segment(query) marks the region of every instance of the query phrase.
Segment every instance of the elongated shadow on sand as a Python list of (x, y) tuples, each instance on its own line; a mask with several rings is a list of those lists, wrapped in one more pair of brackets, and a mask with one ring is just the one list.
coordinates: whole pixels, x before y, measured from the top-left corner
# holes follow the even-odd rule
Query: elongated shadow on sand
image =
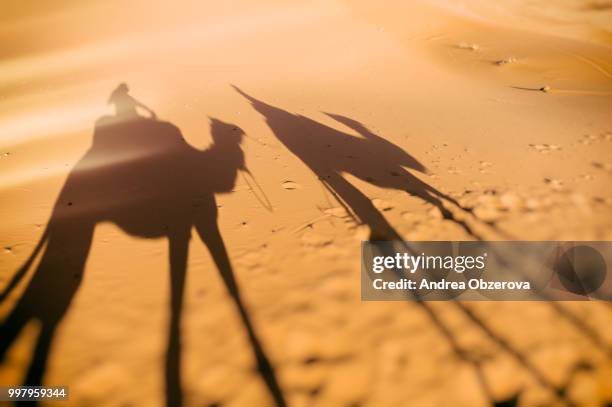
[(234, 89), (248, 100), (256, 111), (261, 114), (276, 137), (280, 141), (312, 171), (339, 202), (353, 214), (357, 222), (369, 226), (371, 233), (370, 240), (402, 240), (397, 232), (374, 206), (369, 198), (345, 179), (342, 174), (347, 173), (378, 187), (403, 191), (437, 207), (444, 218), (458, 225), (474, 238), (480, 238), (465, 221), (459, 219), (445, 206), (444, 202), (466, 212), (471, 211), (461, 206), (455, 199), (424, 182), (409, 172), (406, 168), (422, 172), (427, 171), (424, 166), (404, 150), (372, 132), (359, 122), (343, 116), (332, 114), (327, 115), (358, 133), (362, 137), (356, 137), (325, 125), (303, 116), (294, 114), (268, 104), (251, 96), (234, 85)]
[[(437, 207), (445, 219), (452, 221), (474, 238), (482, 239), (465, 221), (458, 219), (445, 205), (472, 215), (470, 209), (462, 207), (456, 200), (422, 181), (405, 168), (425, 172), (425, 167), (404, 150), (372, 132), (359, 122), (341, 115), (327, 114), (332, 118), (358, 133), (359, 138), (324, 125), (306, 117), (288, 112), (259, 100), (234, 87), (236, 91), (248, 100), (256, 111), (261, 114), (277, 139), (282, 143), (314, 173), (347, 211), (354, 214), (355, 221), (367, 225), (371, 232), (370, 240), (403, 240), (393, 227), (373, 205), (368, 197), (343, 178), (342, 174), (347, 173), (379, 187), (404, 191)], [(433, 326), (449, 344), (457, 358), (471, 365), (480, 381), (484, 393), (492, 406), (511, 406), (517, 404), (518, 394), (506, 400), (495, 400), (485, 378), (480, 361), (473, 358), (459, 343), (456, 337), (431, 305), (417, 295), (413, 300), (427, 316)], [(508, 342), (497, 334), (465, 304), (449, 298), (452, 304), (491, 340), (512, 357), (538, 381), (541, 386), (551, 391), (558, 398), (566, 401), (565, 386), (557, 386), (548, 380), (529, 359)], [(412, 252), (410, 245), (398, 242), (405, 251)], [(390, 252), (384, 255), (395, 255)]]
[[(210, 120), (213, 144), (205, 150), (195, 149), (185, 142), (179, 129), (171, 123), (156, 120), (154, 113), (128, 94), (127, 86), (122, 85), (113, 92), (110, 102), (115, 105), (116, 115), (102, 117), (96, 122), (92, 146), (71, 171), (56, 202), (45, 232), (31, 256), (0, 295), (0, 300), (4, 299), (26, 273), (40, 251), (41, 259), (17, 304), (0, 327), (0, 362), (26, 324), (35, 320), (40, 322), (41, 330), (25, 380), (25, 385), (41, 385), (55, 334), (81, 284), (96, 225), (102, 222), (112, 222), (130, 235), (146, 239), (166, 238), (169, 244), (170, 290), (170, 318), (165, 366), (166, 404), (173, 407), (182, 405), (181, 376), (181, 318), (189, 244), (193, 227), (208, 248), (228, 292), (236, 306), (256, 359), (258, 369), (277, 405), (286, 405), (272, 365), (266, 355), (243, 303), (226, 248), (218, 227), (215, 194), (232, 192), (238, 171), (246, 170), (243, 152), (240, 146), (244, 133), (237, 126), (214, 119)], [(151, 118), (142, 117), (136, 112), (137, 107), (149, 111)]]

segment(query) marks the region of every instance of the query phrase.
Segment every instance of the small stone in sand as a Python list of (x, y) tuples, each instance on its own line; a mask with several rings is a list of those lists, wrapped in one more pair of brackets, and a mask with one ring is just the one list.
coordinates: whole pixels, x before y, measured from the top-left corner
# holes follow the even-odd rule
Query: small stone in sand
[(544, 86), (538, 89), (541, 90), (539, 91), (545, 92), (545, 93), (550, 91), (551, 89), (551, 87), (547, 85)]
[(606, 170), (604, 171), (612, 172), (612, 164), (606, 164), (598, 162), (592, 162), (592, 166), (599, 169)]
[(607, 205), (612, 206), (612, 198), (608, 197), (607, 198), (595, 196), (595, 197), (592, 198), (594, 202)]
[(376, 198), (372, 200), (372, 203), (376, 209), (384, 211), (388, 211), (392, 209), (393, 209), (393, 204), (385, 200), (377, 198)]
[(508, 64), (510, 64), (516, 62), (516, 58), (512, 57), (507, 57), (509, 58), (506, 58), (496, 61), (496, 65), (501, 66)]
[(300, 186), (298, 183), (291, 181), (286, 181), (282, 183), (282, 187), (287, 190), (294, 190), (300, 188)]

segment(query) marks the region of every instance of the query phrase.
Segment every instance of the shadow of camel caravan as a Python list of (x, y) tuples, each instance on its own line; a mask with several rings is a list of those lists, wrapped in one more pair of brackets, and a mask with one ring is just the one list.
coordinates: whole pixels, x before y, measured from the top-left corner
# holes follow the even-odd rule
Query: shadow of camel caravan
[[(0, 362), (26, 324), (34, 320), (40, 321), (41, 329), (25, 380), (25, 385), (38, 385), (42, 383), (52, 342), (58, 328), (81, 284), (96, 225), (102, 222), (112, 222), (129, 235), (147, 239), (164, 238), (168, 239), (171, 280), (171, 309), (165, 365), (166, 405), (179, 407), (182, 403), (180, 326), (189, 246), (192, 227), (208, 248), (226, 288), (237, 308), (254, 354), (258, 369), (277, 405), (285, 403), (273, 369), (257, 336), (241, 297), (226, 248), (218, 227), (215, 194), (232, 192), (239, 170), (246, 170), (243, 151), (240, 146), (244, 133), (238, 126), (215, 119), (209, 120), (213, 142), (206, 150), (199, 150), (186, 143), (179, 129), (171, 123), (157, 120), (154, 112), (129, 94), (127, 85), (121, 84), (112, 94), (109, 102), (115, 106), (116, 115), (102, 117), (96, 121), (92, 145), (70, 172), (55, 204), (45, 232), (29, 258), (0, 295), (3, 301), (24, 276), (40, 252), (40, 261), (24, 291), (9, 315), (0, 326)], [(138, 108), (149, 112), (149, 118), (138, 114)]]

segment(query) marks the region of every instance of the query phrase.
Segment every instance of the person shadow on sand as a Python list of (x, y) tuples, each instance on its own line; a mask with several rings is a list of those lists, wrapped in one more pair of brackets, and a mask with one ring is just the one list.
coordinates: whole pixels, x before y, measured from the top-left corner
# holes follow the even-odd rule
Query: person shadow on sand
[[(166, 403), (169, 407), (182, 405), (180, 325), (189, 245), (192, 227), (207, 247), (237, 308), (255, 356), (257, 367), (277, 405), (285, 404), (272, 367), (261, 345), (242, 300), (226, 248), (218, 227), (215, 194), (232, 192), (239, 170), (246, 170), (243, 152), (240, 145), (245, 133), (235, 125), (210, 118), (210, 126), (213, 142), (205, 151), (195, 149), (184, 141), (180, 130), (171, 123), (157, 120), (153, 111), (129, 95), (128, 85), (120, 84), (108, 100), (115, 106), (116, 115), (103, 117), (96, 121), (92, 146), (70, 172), (55, 204), (45, 231), (30, 257), (0, 294), (0, 301), (4, 300), (25, 274), (41, 251), (41, 259), (24, 291), (9, 315), (0, 326), (0, 362), (25, 325), (32, 320), (40, 321), (41, 328), (24, 385), (38, 385), (42, 383), (48, 357), (56, 331), (81, 284), (96, 225), (102, 222), (111, 222), (130, 235), (146, 239), (167, 238), (169, 246), (169, 263), (171, 276), (170, 305), (171, 309), (165, 365)], [(136, 108), (148, 110), (150, 118), (139, 115)]]

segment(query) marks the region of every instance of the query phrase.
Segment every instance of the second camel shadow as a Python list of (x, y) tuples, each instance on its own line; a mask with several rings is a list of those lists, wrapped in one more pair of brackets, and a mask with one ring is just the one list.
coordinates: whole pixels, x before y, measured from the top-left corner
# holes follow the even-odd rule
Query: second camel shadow
[[(96, 123), (92, 146), (71, 171), (57, 199), (45, 232), (30, 257), (0, 294), (0, 301), (4, 300), (25, 276), (40, 251), (41, 259), (25, 289), (7, 318), (0, 323), (0, 363), (25, 326), (31, 321), (39, 321), (41, 328), (24, 384), (42, 385), (54, 337), (81, 284), (96, 225), (103, 222), (114, 223), (129, 235), (147, 239), (166, 238), (169, 244), (170, 288), (170, 316), (165, 364), (165, 385), (166, 405), (176, 407), (184, 404), (181, 384), (181, 318), (189, 247), (192, 227), (208, 248), (227, 290), (237, 309), (254, 354), (258, 369), (276, 405), (283, 406), (285, 402), (272, 365), (265, 353), (243, 301), (217, 221), (217, 206), (214, 194), (232, 192), (239, 171), (246, 171), (243, 151), (240, 146), (244, 133), (238, 126), (215, 119), (210, 120), (213, 143), (205, 150), (198, 150), (185, 142), (180, 130), (171, 123), (157, 120), (153, 112), (128, 94), (127, 86), (122, 84), (113, 93), (110, 101), (115, 105), (116, 115), (101, 117)], [(136, 107), (149, 111), (150, 118), (138, 115)]]
[(404, 240), (374, 205), (368, 197), (344, 178), (341, 174), (346, 173), (379, 187), (404, 191), (435, 206), (445, 219), (452, 221), (474, 238), (482, 239), (463, 219), (459, 219), (444, 203), (466, 213), (472, 213), (469, 208), (462, 207), (457, 200), (422, 181), (405, 168), (426, 173), (426, 167), (408, 153), (396, 145), (375, 134), (359, 122), (344, 116), (326, 113), (329, 117), (358, 133), (361, 137), (356, 137), (320, 123), (307, 117), (294, 114), (256, 99), (234, 85), (235, 90), (249, 101), (255, 110), (261, 114), (276, 137), (314, 173), (328, 190), (357, 222), (368, 226), (370, 230), (369, 240)]
[[(361, 123), (350, 118), (334, 114), (326, 114), (331, 118), (356, 132), (359, 137), (338, 130), (301, 115), (294, 114), (257, 99), (234, 86), (235, 90), (249, 101), (253, 108), (262, 115), (275, 137), (306, 165), (319, 179), (349, 214), (353, 213), (355, 222), (367, 225), (370, 230), (370, 240), (398, 240), (403, 250), (413, 253), (410, 243), (405, 242), (368, 197), (343, 177), (345, 173), (382, 188), (404, 191), (438, 208), (444, 218), (456, 224), (473, 238), (483, 240), (464, 220), (456, 217), (454, 213), (461, 212), (472, 217), (475, 222), (482, 222), (472, 213), (471, 208), (465, 208), (455, 199), (416, 177), (407, 169), (425, 172), (426, 168), (407, 152), (371, 131)], [(461, 345), (453, 331), (434, 308), (418, 294), (418, 290), (406, 296), (424, 311), (432, 325), (445, 339), (451, 347), (456, 357), (472, 366), (491, 406), (515, 406), (519, 395), (503, 400), (496, 400), (484, 376), (481, 361), (474, 359)], [(553, 391), (560, 398), (564, 397), (563, 391), (552, 383), (526, 358), (507, 341), (498, 335), (479, 317), (464, 304), (449, 297), (449, 302), (472, 321), (475, 325), (529, 371), (542, 386)], [(385, 246), (373, 250), (382, 250), (381, 254), (395, 256), (395, 250)], [(487, 224), (499, 233), (503, 233), (493, 225)]]

